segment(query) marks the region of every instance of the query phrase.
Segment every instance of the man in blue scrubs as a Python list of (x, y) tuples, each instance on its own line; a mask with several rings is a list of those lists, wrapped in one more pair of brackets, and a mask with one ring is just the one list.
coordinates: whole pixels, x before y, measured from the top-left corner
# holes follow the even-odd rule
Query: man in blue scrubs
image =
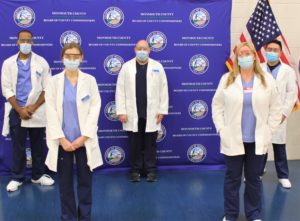
[[(297, 99), (297, 88), (295, 74), (294, 70), (289, 66), (280, 61), (280, 57), (282, 54), (282, 45), (280, 41), (276, 40), (272, 40), (266, 44), (266, 58), (267, 62), (264, 66), (265, 71), (271, 74), (275, 80), (280, 97), (282, 112), (282, 120), (280, 125), (276, 132), (273, 136), (272, 140), (272, 144), (274, 153), (274, 159), (278, 180), (282, 187), (288, 189), (292, 187), (292, 185), (289, 179), (289, 173), (287, 157), (286, 150), (286, 141), (287, 119), (290, 115)], [(267, 159), (267, 154), (265, 157), (264, 169)]]
[(7, 191), (12, 192), (17, 190), (23, 183), (25, 179), (26, 161), (26, 151), (25, 153), (27, 135), (29, 135), (31, 148), (32, 160), (32, 183), (37, 183), (43, 185), (51, 185), (55, 182), (50, 176), (44, 173), (45, 168), (44, 164), (45, 158), (45, 143), (44, 139), (46, 122), (45, 116), (44, 95), (44, 90), (48, 80), (51, 75), (51, 71), (48, 64), (44, 58), (32, 52), (32, 33), (27, 30), (23, 30), (18, 33), (18, 39), (17, 43), (20, 51), (14, 55), (5, 60), (2, 67), (1, 76), (1, 82), (2, 92), (7, 101), (5, 105), (5, 116), (2, 135), (10, 134), (12, 141), (12, 179), (7, 186)]

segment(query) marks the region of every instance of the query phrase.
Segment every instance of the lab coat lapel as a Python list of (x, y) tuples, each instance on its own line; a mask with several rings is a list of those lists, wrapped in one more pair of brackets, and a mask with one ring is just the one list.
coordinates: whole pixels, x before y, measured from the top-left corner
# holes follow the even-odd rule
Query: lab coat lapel
[(253, 92), (256, 91), (258, 91), (256, 90), (262, 86), (262, 83), (259, 77), (257, 77), (256, 73), (254, 76), (253, 88)]
[(32, 91), (36, 88), (37, 78), (42, 77), (41, 74), (42, 71), (40, 65), (37, 63), (35, 58), (37, 57), (35, 55), (32, 51), (31, 60), (30, 68), (31, 74), (31, 79), (32, 89), (30, 93), (31, 95), (32, 93)]
[(151, 86), (153, 78), (152, 69), (153, 71), (153, 61), (152, 63), (151, 59), (149, 59), (148, 64), (146, 77), (147, 79), (147, 98), (149, 101), (149, 96), (151, 93), (150, 89), (152, 88)]
[(84, 83), (85, 79), (85, 75), (79, 70), (79, 72), (77, 84), (77, 102), (80, 102), (84, 95), (85, 96), (87, 95), (86, 93), (86, 89), (87, 89)]
[(237, 87), (242, 91), (243, 91), (242, 79), (240, 74), (239, 73), (235, 80), (235, 82), (234, 82)]
[(129, 67), (130, 67), (130, 72), (129, 70), (130, 76), (129, 76), (131, 79), (132, 85), (130, 85), (132, 92), (133, 95), (133, 99), (136, 99), (136, 76), (137, 72), (136, 65), (136, 60), (135, 58), (131, 60), (131, 63)]
[(275, 78), (276, 82), (277, 83), (281, 83), (282, 81), (283, 75), (284, 77), (283, 73), (282, 68), (283, 70), (283, 65), (280, 65), (277, 75), (276, 80)]
[(12, 73), (11, 71), (12, 77), (13, 86), (16, 87), (18, 75), (18, 70), (17, 61), (19, 53), (18, 53), (11, 59), (13, 59), (12, 68), (11, 66)]
[(65, 73), (63, 72), (59, 77), (57, 84), (57, 107), (58, 115), (60, 118), (62, 123), (63, 113), (63, 101), (64, 91), (64, 87)]

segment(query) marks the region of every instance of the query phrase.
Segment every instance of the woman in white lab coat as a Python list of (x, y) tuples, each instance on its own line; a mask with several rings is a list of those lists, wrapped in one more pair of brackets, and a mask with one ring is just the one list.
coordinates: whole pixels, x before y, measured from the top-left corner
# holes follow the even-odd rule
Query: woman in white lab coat
[(246, 42), (240, 44), (237, 48), (235, 53), (234, 66), (233, 71), (222, 76), (218, 87), (212, 101), (212, 116), (216, 129), (220, 136), (221, 142), (221, 153), (223, 153), (225, 158), (226, 170), (224, 186), (224, 198), (225, 216), (223, 220), (237, 220), (239, 212), (239, 190), (241, 182), (242, 170), (244, 170), (246, 181), (245, 185), (244, 203), (246, 216), (248, 220), (261, 220), (261, 212), (262, 208), (261, 195), (261, 181), (259, 177), (264, 158), (264, 155), (267, 151), (268, 146), (271, 142), (272, 135), (280, 123), (281, 117), (279, 98), (273, 77), (262, 71), (256, 51), (252, 43)]
[[(61, 220), (91, 220), (92, 188), (92, 170), (97, 167), (103, 164), (101, 154), (98, 143), (97, 126), (101, 102), (97, 83), (94, 77), (80, 71), (79, 66), (82, 61), (83, 57), (82, 49), (75, 43), (65, 44), (62, 50), (61, 56), (65, 67), (64, 71), (54, 76), (50, 81), (47, 87), (45, 96), (46, 102), (46, 112), (47, 122), (46, 131), (47, 143), (49, 150), (46, 161), (46, 165), (52, 170), (58, 172), (59, 180), (61, 207)], [(76, 206), (73, 179), (73, 168), (74, 156), (76, 161), (76, 166), (78, 178), (78, 206)]]

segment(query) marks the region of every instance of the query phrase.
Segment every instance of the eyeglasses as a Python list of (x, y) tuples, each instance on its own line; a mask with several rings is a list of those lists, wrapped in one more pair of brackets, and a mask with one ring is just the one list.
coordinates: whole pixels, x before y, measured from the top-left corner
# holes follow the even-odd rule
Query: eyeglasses
[(28, 38), (24, 39), (23, 38), (19, 38), (18, 41), (21, 43), (32, 43), (32, 38)]
[(81, 58), (83, 56), (80, 54), (64, 54), (64, 56), (63, 57), (70, 60), (76, 60)]

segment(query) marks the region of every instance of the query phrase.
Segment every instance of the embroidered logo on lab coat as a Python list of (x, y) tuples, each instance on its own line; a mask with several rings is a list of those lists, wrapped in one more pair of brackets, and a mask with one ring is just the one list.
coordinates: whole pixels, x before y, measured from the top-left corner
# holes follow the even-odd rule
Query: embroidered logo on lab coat
[(90, 99), (90, 95), (88, 95), (84, 96), (81, 100), (82, 102), (86, 102)]
[(152, 74), (159, 74), (160, 73), (159, 69), (152, 69)]

